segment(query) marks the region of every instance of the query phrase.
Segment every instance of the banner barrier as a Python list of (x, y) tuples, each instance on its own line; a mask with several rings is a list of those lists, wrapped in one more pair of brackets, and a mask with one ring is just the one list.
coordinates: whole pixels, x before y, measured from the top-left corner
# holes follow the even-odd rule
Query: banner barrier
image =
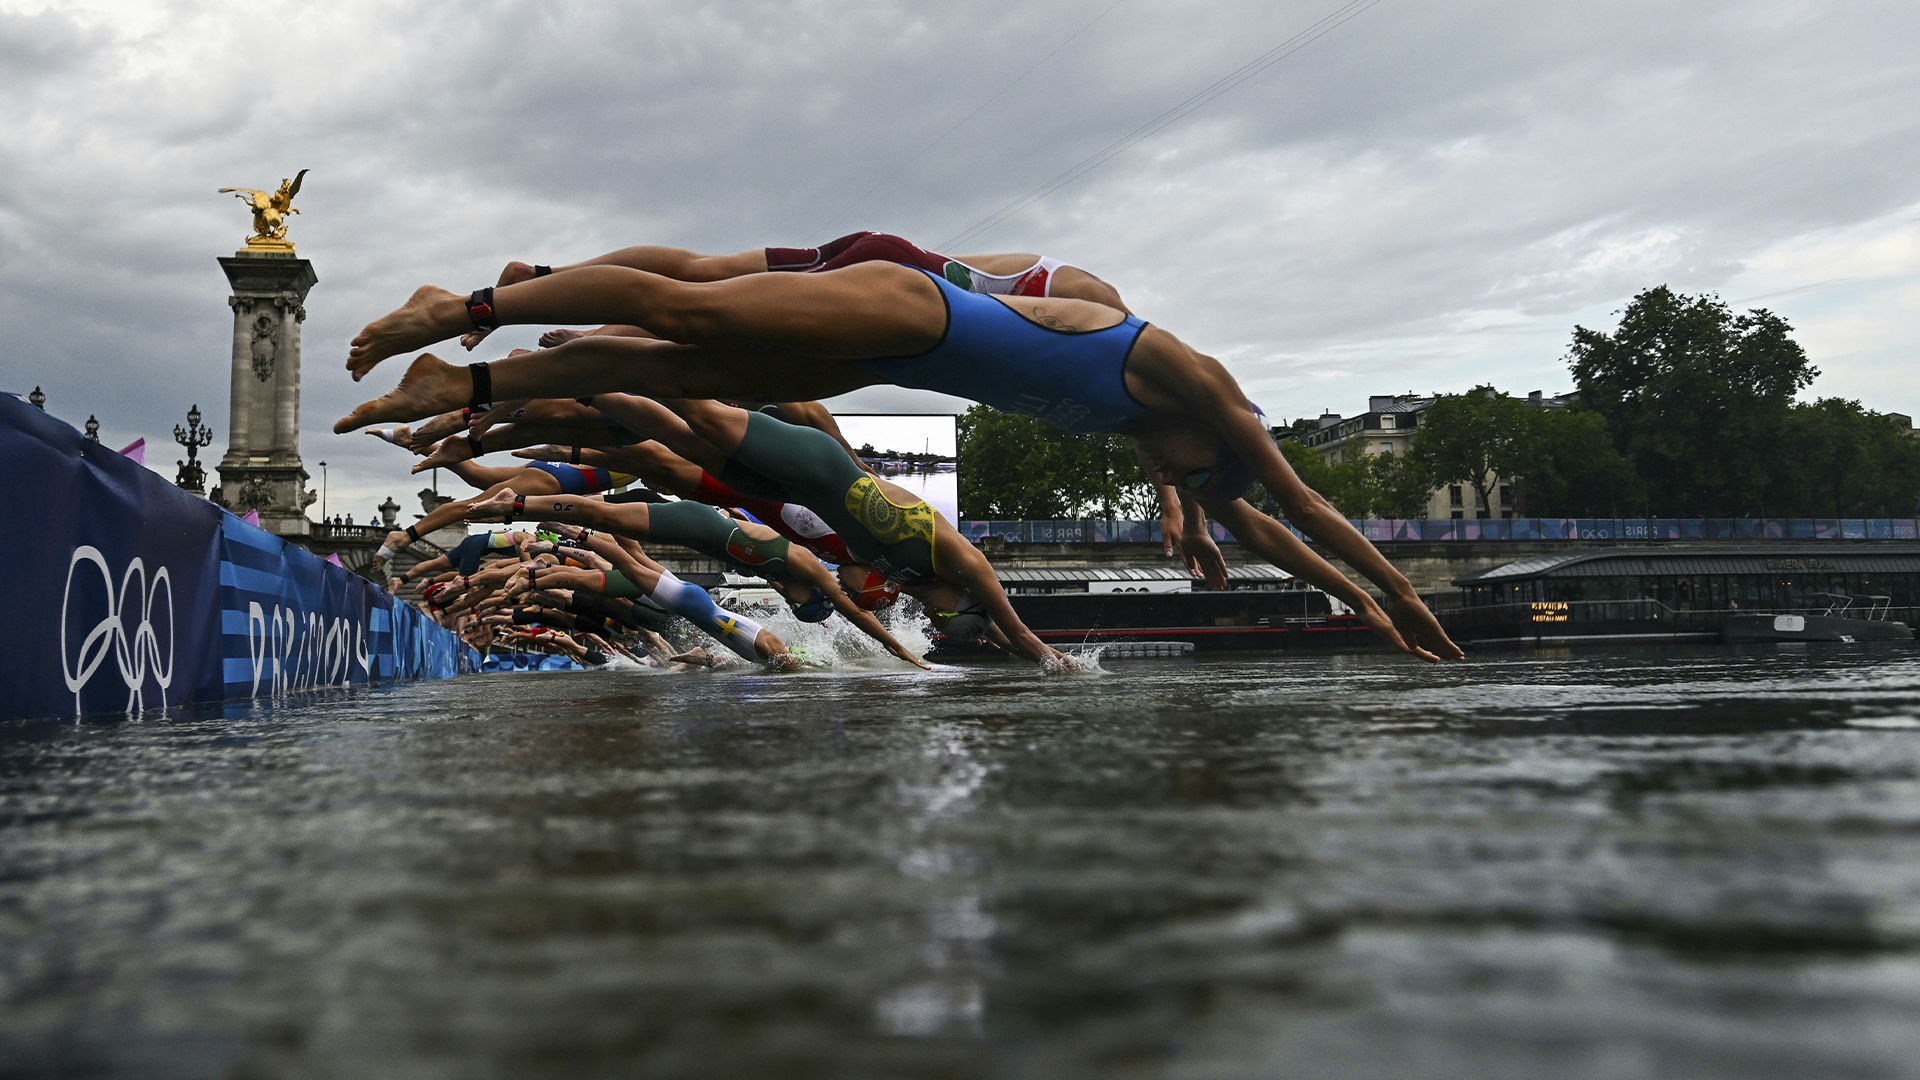
[(478, 670), (478, 654), (451, 634), (377, 586), (166, 482), (163, 478), (11, 395), (0, 395), (0, 464), (8, 478), (9, 509), (0, 548), (14, 579), (0, 594), (9, 640), (0, 649), (0, 719), (155, 709), (191, 702), (269, 696), (414, 678), (441, 678)]
[[(1691, 540), (1738, 541), (1795, 540), (1920, 540), (1920, 519), (1570, 519), (1516, 518), (1426, 520), (1352, 519), (1352, 524), (1371, 541), (1565, 541), (1569, 542)], [(960, 521), (959, 533), (975, 542), (988, 537), (1022, 543), (1149, 543), (1161, 541), (1160, 521), (1086, 519), (1049, 521)], [(1230, 533), (1217, 522), (1209, 522), (1215, 541), (1234, 542)], [(1300, 531), (1283, 521), (1298, 536)]]

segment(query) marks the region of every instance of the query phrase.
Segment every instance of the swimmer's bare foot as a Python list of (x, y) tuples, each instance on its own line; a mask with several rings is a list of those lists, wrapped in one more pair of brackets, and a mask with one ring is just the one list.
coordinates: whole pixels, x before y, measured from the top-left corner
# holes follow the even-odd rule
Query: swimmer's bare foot
[(334, 425), (334, 433), (346, 433), (371, 424), (396, 421), (415, 421), (454, 409), (471, 399), (473, 378), (468, 370), (450, 365), (429, 353), (423, 353), (413, 363), (395, 388), (379, 398), (364, 403)]
[(770, 631), (762, 628), (754, 642), (755, 650), (769, 667), (782, 671), (793, 671), (800, 667), (800, 660), (789, 651), (783, 642)]
[(409, 427), (403, 426), (397, 428), (389, 429), (369, 428), (364, 433), (376, 437), (393, 445), (411, 450), (413, 436)]
[(587, 335), (584, 331), (560, 328), (547, 331), (539, 337), (538, 344), (543, 348), (551, 348)]
[(503, 269), (496, 283), (496, 287), (516, 284), (533, 279), (536, 275), (535, 265), (517, 261), (510, 261)]
[(434, 469), (448, 467), (459, 462), (472, 460), (473, 455), (467, 439), (457, 436), (441, 441), (423, 460), (412, 467), (410, 472), (416, 474)]
[(465, 516), (467, 520), (479, 522), (504, 522), (512, 515), (514, 502), (518, 496), (512, 490), (502, 490), (485, 500), (474, 503), (467, 508)]
[(424, 454), (430, 451), (433, 445), (449, 435), (467, 428), (468, 418), (465, 409), (443, 413), (414, 428), (412, 432), (410, 447), (416, 454)]
[(424, 286), (415, 292), (405, 305), (367, 325), (352, 341), (347, 367), (357, 382), (380, 361), (391, 356), (432, 345), (471, 327), (464, 297), (434, 286)]

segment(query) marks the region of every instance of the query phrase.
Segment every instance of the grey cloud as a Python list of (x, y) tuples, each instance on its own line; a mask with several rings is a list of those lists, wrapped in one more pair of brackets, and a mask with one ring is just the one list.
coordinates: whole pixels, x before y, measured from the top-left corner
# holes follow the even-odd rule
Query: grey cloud
[[(263, 186), (312, 167), (291, 233), (320, 272), (307, 323), (306, 456), (331, 461), (334, 490), (416, 491), (392, 448), (330, 436), (330, 420), (395, 377), (386, 367), (356, 385), (340, 370), (348, 337), (423, 282), (474, 288), (512, 257), (558, 262), (641, 241), (727, 251), (879, 227), (931, 244), (956, 234), (1326, 13), (1329, 2), (1125, 2), (914, 163), (902, 166), (1109, 6), (1093, 0), (1067, 5), (860, 3), (352, 5), (323, 14), (182, 4), (160, 28), (125, 37), (58, 15), (0, 16), (0, 61), (9, 73), (0, 136), (21, 166), (0, 171), (0, 385), (44, 383), (56, 401), (162, 438), (193, 398), (223, 425), (228, 317), (216, 257), (239, 245), (247, 218), (216, 186)], [(1909, 5), (1385, 3), (967, 246), (1069, 257), (1118, 284), (1142, 313), (1220, 356), (1289, 415), (1350, 401), (1370, 389), (1460, 388), (1494, 372), (1548, 380), (1574, 321), (1601, 319), (1635, 290), (1665, 280), (1688, 289), (1720, 288), (1758, 251), (1808, 231), (1871, 220), (1919, 200), (1914, 13)], [(870, 389), (861, 408), (899, 409), (913, 394)], [(828, 227), (833, 216), (897, 168), (901, 172)], [(530, 343), (533, 331), (513, 331), (488, 348)]]

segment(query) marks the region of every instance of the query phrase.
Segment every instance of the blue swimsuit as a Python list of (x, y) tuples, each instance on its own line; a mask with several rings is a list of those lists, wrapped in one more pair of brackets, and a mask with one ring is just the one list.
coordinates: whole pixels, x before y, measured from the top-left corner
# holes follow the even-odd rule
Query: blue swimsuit
[(1124, 367), (1133, 346), (1146, 324), (1132, 315), (1111, 327), (1090, 331), (1059, 331), (1040, 326), (991, 295), (970, 292), (921, 269), (940, 288), (947, 307), (947, 327), (941, 341), (926, 352), (913, 356), (851, 361), (854, 366), (900, 386), (927, 389), (964, 397), (1007, 412), (1029, 415), (1069, 432), (1122, 431), (1149, 412), (1125, 391)]
[(562, 494), (582, 496), (608, 490), (614, 487), (632, 483), (635, 478), (628, 474), (616, 473), (595, 467), (539, 461), (531, 461), (526, 467), (546, 473), (560, 483)]

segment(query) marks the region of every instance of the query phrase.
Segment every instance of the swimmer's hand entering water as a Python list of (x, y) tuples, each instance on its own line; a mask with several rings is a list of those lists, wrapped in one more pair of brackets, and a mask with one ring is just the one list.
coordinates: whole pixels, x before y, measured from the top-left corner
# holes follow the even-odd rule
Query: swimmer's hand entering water
[(1417, 597), (1399, 598), (1388, 596), (1382, 603), (1397, 633), (1393, 636), (1400, 639), (1401, 647), (1412, 654), (1431, 662), (1464, 660), (1464, 651), (1450, 639), (1431, 612)]

